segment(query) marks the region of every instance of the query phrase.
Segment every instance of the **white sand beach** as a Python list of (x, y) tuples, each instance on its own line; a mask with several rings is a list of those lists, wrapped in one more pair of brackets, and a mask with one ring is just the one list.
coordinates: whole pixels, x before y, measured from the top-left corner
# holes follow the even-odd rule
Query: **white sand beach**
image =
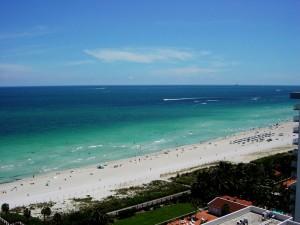
[(135, 157), (116, 161), (108, 163), (103, 169), (98, 169), (96, 165), (80, 168), (50, 173), (0, 185), (0, 203), (8, 202), (11, 208), (36, 203), (52, 201), (57, 202), (57, 206), (63, 208), (67, 208), (70, 203), (67, 199), (85, 197), (89, 195), (97, 200), (112, 194), (115, 189), (147, 183), (153, 180), (164, 179), (173, 174), (174, 175), (180, 171), (187, 171), (190, 169), (222, 160), (234, 162), (247, 162), (256, 158), (280, 152), (288, 151), (292, 149), (293, 129), (293, 122), (285, 122), (264, 128), (254, 129), (226, 137), (213, 140), (207, 142), (183, 146), (172, 149), (167, 149), (154, 154)]

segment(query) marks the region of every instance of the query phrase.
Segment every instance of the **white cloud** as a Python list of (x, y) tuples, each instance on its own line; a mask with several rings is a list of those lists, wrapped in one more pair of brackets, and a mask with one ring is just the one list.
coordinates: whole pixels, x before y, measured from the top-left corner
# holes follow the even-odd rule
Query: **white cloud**
[(239, 65), (240, 63), (236, 61), (215, 61), (211, 62), (211, 65), (215, 66), (213, 67), (219, 67), (217, 68), (224, 67), (231, 67)]
[(25, 38), (39, 36), (45, 35), (51, 33), (53, 33), (45, 26), (36, 26), (26, 31), (22, 31), (6, 33), (0, 33), (0, 40), (8, 39)]
[(17, 73), (30, 72), (32, 71), (31, 67), (25, 66), (26, 65), (16, 64), (7, 64), (3, 63), (5, 64), (0, 64), (0, 72), (3, 73)]
[(188, 66), (186, 67), (181, 67), (173, 68), (158, 70), (154, 72), (155, 74), (168, 75), (197, 75), (215, 73), (220, 71), (214, 68), (207, 68), (196, 66)]
[(81, 65), (92, 64), (96, 62), (92, 60), (78, 60), (76, 61), (70, 61), (65, 63), (66, 66), (77, 66)]
[(97, 59), (104, 62), (112, 62), (119, 61), (139, 63), (151, 63), (155, 62), (176, 61), (182, 61), (187, 60), (193, 58), (193, 54), (186, 50), (182, 50), (170, 48), (140, 48), (142, 49), (136, 48), (123, 48), (121, 49), (104, 49), (84, 50), (85, 54), (92, 56)]
[[(1, 63), (0, 64), (0, 85), (2, 86), (6, 84), (6, 82), (14, 82), (20, 79), (23, 79), (29, 75), (32, 74), (32, 68), (28, 66), (19, 64)], [(16, 85), (15, 83), (14, 85)]]
[(207, 56), (212, 55), (212, 52), (207, 50), (203, 50), (198, 53), (202, 56)]

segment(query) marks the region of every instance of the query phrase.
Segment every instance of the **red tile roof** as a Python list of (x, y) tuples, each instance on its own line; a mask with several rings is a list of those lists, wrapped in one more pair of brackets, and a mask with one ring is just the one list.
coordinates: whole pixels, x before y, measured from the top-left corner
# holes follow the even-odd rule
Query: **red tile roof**
[[(219, 218), (215, 216), (210, 214), (209, 214), (207, 210), (206, 211), (202, 211), (198, 212), (194, 215), (197, 219), (194, 224), (196, 225), (200, 225), (203, 224), (202, 221), (202, 219), (204, 219), (206, 223), (207, 222), (211, 221), (217, 218)], [(189, 224), (189, 222), (188, 218), (182, 218), (184, 219), (179, 219), (172, 222), (168, 223), (168, 225), (182, 225)]]
[(237, 198), (238, 197), (224, 196), (220, 196), (222, 197), (217, 197), (210, 202), (208, 204), (209, 208), (210, 207), (221, 209), (225, 205), (223, 204), (228, 204), (229, 206), (230, 212), (234, 212), (246, 207), (252, 205), (252, 202)]
[(282, 182), (282, 186), (286, 188), (288, 188), (297, 182), (297, 180), (293, 178), (290, 178)]

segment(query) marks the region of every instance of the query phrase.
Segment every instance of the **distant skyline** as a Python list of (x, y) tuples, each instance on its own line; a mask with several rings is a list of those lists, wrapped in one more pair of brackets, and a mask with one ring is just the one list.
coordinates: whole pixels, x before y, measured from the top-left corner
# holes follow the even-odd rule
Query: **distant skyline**
[(300, 85), (300, 0), (253, 0), (249, 1), (233, 0), (179, 1), (180, 0), (122, 1), (78, 0), (74, 1), (52, 0), (47, 1), (29, 0), (25, 1), (9, 0), (1, 0), (0, 5), (0, 86), (70, 85), (137, 85), (200, 84), (221, 85), (232, 84), (249, 85), (253, 84), (270, 85)]

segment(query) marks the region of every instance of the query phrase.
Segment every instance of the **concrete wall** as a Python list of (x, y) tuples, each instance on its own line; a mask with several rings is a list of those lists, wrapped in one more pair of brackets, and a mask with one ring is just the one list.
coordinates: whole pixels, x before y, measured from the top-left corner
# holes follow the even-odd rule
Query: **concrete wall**
[[(298, 135), (298, 147), (297, 164), (297, 181), (298, 181), (296, 185), (296, 193), (295, 198), (296, 196), (295, 203), (295, 207), (294, 220), (300, 223), (300, 181), (299, 183), (300, 177), (300, 146), (299, 133)], [(300, 130), (300, 125), (298, 122), (298, 126)], [(298, 111), (299, 116), (300, 115), (300, 111)]]

